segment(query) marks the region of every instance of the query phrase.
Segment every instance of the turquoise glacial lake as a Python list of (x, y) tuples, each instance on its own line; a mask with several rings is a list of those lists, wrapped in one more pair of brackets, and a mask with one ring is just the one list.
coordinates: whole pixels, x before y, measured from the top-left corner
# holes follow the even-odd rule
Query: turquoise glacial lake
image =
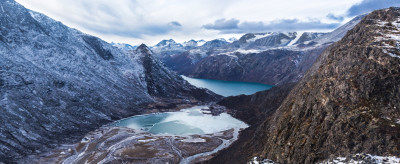
[(213, 116), (202, 110), (208, 108), (208, 106), (195, 106), (195, 107), (184, 109), (178, 112), (154, 113), (155, 114), (140, 115), (120, 120), (114, 123), (115, 126), (127, 127), (129, 128), (152, 133), (152, 134), (165, 135), (176, 135), (181, 136), (197, 134), (210, 134), (215, 133), (234, 128), (246, 128), (249, 126), (243, 122), (239, 120), (234, 118), (227, 113), (223, 113), (218, 116)]
[(184, 76), (182, 76), (183, 78), (193, 85), (200, 88), (206, 88), (218, 94), (226, 97), (229, 96), (235, 96), (243, 94), (248, 95), (254, 94), (255, 93), (259, 91), (267, 90), (273, 87), (272, 85), (268, 85), (264, 84), (247, 82), (227, 81), (218, 80), (202, 79), (191, 78)]

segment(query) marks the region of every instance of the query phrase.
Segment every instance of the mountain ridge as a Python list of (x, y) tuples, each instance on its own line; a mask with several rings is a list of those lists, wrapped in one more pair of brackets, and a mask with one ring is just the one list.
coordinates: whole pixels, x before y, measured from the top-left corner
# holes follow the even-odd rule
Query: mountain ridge
[[(86, 133), (114, 120), (146, 112), (155, 108), (150, 106), (165, 99), (171, 100), (169, 105), (173, 107), (177, 103), (198, 103), (200, 99), (206, 101), (212, 101), (220, 97), (206, 90), (197, 88), (182, 80), (179, 76), (168, 70), (157, 60), (151, 58), (148, 66), (156, 70), (148, 72), (137, 55), (130, 55), (98, 38), (82, 33), (75, 29), (70, 28), (42, 14), (27, 9), (13, 0), (0, 0), (0, 8), (0, 108), (3, 112), (0, 116), (0, 162), (13, 163), (29, 154), (39, 153), (62, 143), (72, 142), (78, 140)], [(156, 71), (165, 70), (160, 74), (168, 75), (169, 79), (175, 79), (167, 85), (157, 85), (166, 88), (173, 86), (177, 90), (167, 90), (173, 93), (166, 95), (155, 93), (149, 93), (147, 88), (154, 85), (145, 80), (149, 76), (165, 81)], [(178, 94), (178, 90), (186, 92)]]
[(348, 30), (361, 20), (364, 15), (356, 17), (344, 25), (329, 33), (297, 32), (285, 32), (249, 33), (244, 35), (238, 40), (231, 43), (223, 42), (225, 43), (217, 46), (203, 46), (187, 50), (173, 51), (155, 51), (156, 56), (170, 68), (178, 73), (189, 77), (222, 80), (239, 81), (263, 83), (270, 85), (278, 85), (288, 83), (296, 82), (302, 78), (304, 74), (311, 66), (320, 54), (324, 51), (326, 47), (342, 38)]
[[(319, 58), (309, 70), (301, 81), (296, 85), (277, 110), (273, 114), (266, 117), (261, 125), (253, 128), (253, 132), (248, 135), (250, 139), (233, 146), (231, 150), (227, 149), (210, 161), (224, 163), (234, 160), (229, 157), (241, 154), (245, 156), (234, 161), (246, 162), (257, 156), (282, 163), (314, 163), (323, 161), (330, 158), (360, 153), (364, 153), (382, 156), (399, 156), (400, 144), (400, 125), (397, 121), (400, 116), (399, 106), (400, 92), (398, 81), (400, 77), (399, 67), (400, 63), (400, 58), (393, 56), (386, 49), (388, 44), (396, 45), (400, 40), (388, 34), (399, 32), (400, 27), (396, 22), (400, 20), (400, 8), (390, 8), (372, 12), (366, 16), (338, 42), (330, 46)], [(396, 56), (400, 50), (394, 46), (388, 48), (396, 52)], [(380, 38), (384, 37), (384, 42)]]

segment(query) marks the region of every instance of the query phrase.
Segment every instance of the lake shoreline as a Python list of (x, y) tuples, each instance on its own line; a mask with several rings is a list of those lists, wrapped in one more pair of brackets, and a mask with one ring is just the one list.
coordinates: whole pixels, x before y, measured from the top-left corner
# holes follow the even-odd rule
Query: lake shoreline
[(209, 134), (197, 134), (184, 136), (170, 135), (157, 135), (146, 132), (124, 127), (104, 126), (103, 127), (88, 133), (79, 143), (62, 145), (51, 151), (37, 156), (31, 156), (30, 161), (36, 163), (49, 162), (47, 163), (62, 162), (72, 163), (77, 162), (94, 162), (98, 163), (111, 162), (117, 162), (132, 161), (130, 162), (146, 161), (151, 163), (158, 162), (183, 163), (188, 163), (195, 160), (197, 162), (209, 159), (215, 153), (227, 147), (235, 141), (238, 137), (239, 131), (243, 129), (239, 127)]
[(229, 81), (220, 80), (206, 79), (200, 79), (187, 77), (183, 75), (180, 76), (191, 84), (199, 88), (204, 88), (208, 89), (217, 94), (221, 95), (225, 97), (241, 95), (242, 94), (246, 95), (250, 95), (260, 91), (264, 91), (270, 89), (275, 86), (252, 82)]
[[(129, 156), (120, 156), (116, 155), (117, 151), (115, 147), (124, 143), (138, 144), (148, 148), (143, 142), (149, 143), (162, 141), (169, 144), (159, 147), (152, 147), (151, 150), (163, 151), (170, 155), (168, 158), (161, 158), (172, 163), (188, 163), (191, 161), (201, 162), (209, 159), (217, 152), (228, 147), (238, 139), (239, 131), (245, 128), (232, 128), (226, 132), (222, 131), (223, 136), (213, 136), (222, 133), (220, 132), (201, 134), (197, 134), (185, 136), (167, 135), (157, 135), (146, 132), (123, 127), (119, 127), (109, 126), (115, 123), (114, 121), (86, 134), (81, 141), (69, 144), (61, 145), (48, 151), (32, 155), (22, 161), (36, 161), (36, 163), (48, 162), (52, 163), (61, 161), (68, 162), (82, 162), (82, 160), (99, 162), (103, 162), (107, 159), (116, 158), (120, 160), (119, 162), (129, 160), (138, 161), (142, 161), (160, 159), (160, 156), (149, 156), (153, 151), (141, 151), (146, 152), (144, 156), (137, 158), (129, 155), (134, 155), (128, 153)], [(187, 108), (190, 108), (201, 105), (207, 105), (212, 109), (202, 111), (210, 115), (217, 115), (228, 112), (226, 108), (216, 105), (216, 102), (202, 103), (195, 100), (176, 99), (157, 99), (156, 103), (149, 104), (145, 106), (146, 110), (141, 114), (123, 118), (117, 121), (129, 119), (135, 117), (146, 115), (169, 113), (175, 113)], [(183, 146), (184, 147), (196, 145), (200, 147), (205, 144), (208, 149), (204, 148), (192, 149), (185, 149), (186, 156), (181, 154), (181, 149), (175, 147), (173, 143)], [(112, 142), (117, 142), (105, 149), (104, 144), (109, 140)], [(137, 149), (125, 147), (123, 151), (131, 152)], [(264, 90), (269, 90), (272, 86), (268, 86)], [(142, 139), (136, 137), (141, 135)], [(205, 140), (207, 142), (198, 142)], [(267, 86), (262, 84), (260, 86)], [(124, 140), (118, 140), (122, 138)], [(128, 136), (123, 136), (128, 134)], [(165, 147), (170, 147), (165, 149)]]

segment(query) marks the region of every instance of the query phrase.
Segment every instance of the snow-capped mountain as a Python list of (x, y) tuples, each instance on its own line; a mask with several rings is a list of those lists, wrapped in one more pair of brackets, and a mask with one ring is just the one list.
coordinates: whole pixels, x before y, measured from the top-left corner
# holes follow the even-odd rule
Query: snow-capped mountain
[(329, 45), (337, 41), (344, 36), (346, 32), (356, 25), (360, 21), (363, 16), (358, 16), (346, 24), (329, 33), (307, 32), (278, 32), (256, 33), (249, 33), (244, 35), (238, 40), (230, 43), (225, 40), (219, 39), (213, 40), (206, 43), (202, 46), (187, 50), (175, 51), (162, 51), (156, 52), (158, 57), (170, 68), (181, 74), (193, 77), (202, 78), (223, 80), (242, 81), (256, 82), (274, 85), (297, 81), (301, 79), (305, 72), (325, 49)]
[(159, 42), (159, 43), (154, 46), (154, 47), (167, 48), (171, 48), (182, 47), (182, 44), (176, 42), (172, 39), (168, 39), (170, 40), (163, 40)]
[[(42, 14), (29, 10), (12, 0), (0, 0), (0, 107), (1, 111), (0, 120), (0, 162), (11, 163), (23, 156), (34, 153), (61, 143), (74, 141), (86, 133), (115, 119), (143, 113), (148, 103), (153, 103), (162, 98), (182, 99), (211, 100), (218, 97), (208, 91), (191, 86), (179, 76), (165, 68), (162, 63), (152, 57), (152, 54), (134, 53), (128, 54), (96, 37), (85, 34), (70, 28)], [(137, 51), (144, 51), (143, 45)]]
[(270, 32), (266, 33), (250, 33), (243, 36), (235, 43), (236, 42), (232, 43), (239, 48), (246, 49), (265, 49), (271, 47), (279, 47), (288, 45), (290, 42), (296, 38), (297, 34), (296, 32), (280, 33), (282, 32)]
[(186, 49), (186, 47), (189, 48), (193, 48), (198, 46), (198, 42), (194, 40), (190, 40), (185, 42), (182, 44)]
[(123, 50), (128, 51), (137, 50), (135, 49), (139, 46), (133, 46), (129, 44), (123, 43), (116, 43), (112, 42), (111, 45), (118, 48)]
[(319, 38), (328, 33), (309, 32), (304, 32), (301, 34), (297, 35), (297, 38), (290, 43), (293, 43), (288, 45), (292, 45), (305, 44), (303, 43), (308, 42), (317, 38)]
[(201, 47), (198, 47), (203, 50), (211, 50), (216, 48), (220, 48), (225, 46), (229, 44), (229, 42), (228, 42), (223, 38), (217, 38), (219, 39), (215, 39), (210, 41), (205, 42)]
[(244, 35), (238, 40), (234, 42), (230, 46), (231, 48), (250, 49), (255, 49), (264, 50), (274, 48), (288, 48), (294, 45), (296, 46), (303, 43), (307, 41), (310, 41), (316, 38), (323, 36), (325, 33), (310, 32), (268, 32), (266, 33), (249, 33)]
[(188, 49), (192, 49), (203, 45), (207, 42), (203, 40), (197, 40), (197, 41), (192, 39), (192, 40), (187, 41), (182, 44), (184, 47), (184, 48), (188, 50)]
[(176, 42), (172, 39), (168, 39), (170, 40), (163, 40), (159, 42), (159, 43), (154, 46), (150, 47), (150, 48), (155, 54), (157, 56), (161, 58), (171, 55), (176, 54), (182, 53), (182, 52), (186, 51), (185, 47), (181, 44)]
[(233, 37), (231, 39), (230, 37), (227, 41), (231, 43), (238, 40), (237, 38)]

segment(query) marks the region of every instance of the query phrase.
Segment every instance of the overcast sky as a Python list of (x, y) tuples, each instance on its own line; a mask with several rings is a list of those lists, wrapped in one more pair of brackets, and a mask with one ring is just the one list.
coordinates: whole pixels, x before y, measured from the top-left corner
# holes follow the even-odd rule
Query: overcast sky
[(400, 0), (278, 0), (163, 0), (50, 0), (15, 0), (29, 9), (43, 13), (69, 26), (99, 37), (109, 42), (117, 42), (135, 45), (142, 43), (153, 45), (163, 39), (171, 39), (181, 42), (192, 39), (203, 39), (208, 40), (218, 38), (240, 37), (243, 33), (254, 32), (281, 31), (330, 31), (343, 24), (353, 17), (373, 10), (393, 6), (400, 6)]

